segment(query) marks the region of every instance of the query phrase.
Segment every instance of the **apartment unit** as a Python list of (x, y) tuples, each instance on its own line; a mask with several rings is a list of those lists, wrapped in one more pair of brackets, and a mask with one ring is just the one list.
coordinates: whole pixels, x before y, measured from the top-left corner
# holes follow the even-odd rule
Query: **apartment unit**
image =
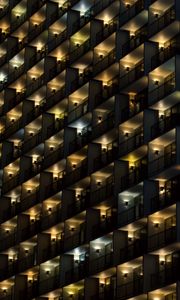
[(180, 294), (180, 169), (180, 0), (32, 0), (0, 0), (0, 152), (0, 300), (83, 300), (127, 300), (180, 300)]

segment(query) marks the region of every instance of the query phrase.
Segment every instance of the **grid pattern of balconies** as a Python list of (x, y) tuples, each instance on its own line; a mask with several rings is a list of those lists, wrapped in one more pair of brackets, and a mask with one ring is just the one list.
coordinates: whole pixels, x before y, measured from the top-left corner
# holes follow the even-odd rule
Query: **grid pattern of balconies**
[(0, 171), (0, 300), (69, 300), (110, 300), (175, 300), (180, 299), (180, 204), (179, 200), (180, 170), (180, 12), (179, 0), (74, 0), (70, 1), (58, 0), (1, 0), (0, 5)]

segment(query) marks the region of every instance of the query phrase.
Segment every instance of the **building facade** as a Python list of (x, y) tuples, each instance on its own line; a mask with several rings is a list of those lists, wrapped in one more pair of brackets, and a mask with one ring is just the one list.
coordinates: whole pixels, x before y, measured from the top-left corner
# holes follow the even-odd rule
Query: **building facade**
[(180, 2), (176, 0), (74, 0), (70, 1), (58, 0), (0, 0), (0, 137), (1, 157), (0, 184), (1, 188), (0, 203), (0, 300), (69, 300), (116, 300), (180, 300), (180, 204), (179, 200), (180, 190)]

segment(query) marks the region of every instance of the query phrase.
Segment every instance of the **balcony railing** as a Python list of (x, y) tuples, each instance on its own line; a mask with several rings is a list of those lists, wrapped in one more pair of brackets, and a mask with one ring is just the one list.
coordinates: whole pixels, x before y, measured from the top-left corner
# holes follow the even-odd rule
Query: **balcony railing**
[(169, 40), (168, 46), (164, 48), (159, 50), (151, 59), (151, 70), (155, 69), (157, 67), (162, 64), (166, 61), (172, 57), (177, 54), (180, 54), (180, 47), (179, 36), (176, 37), (176, 38), (170, 41)]
[(116, 299), (119, 300), (124, 300), (129, 298), (134, 297), (138, 295), (143, 294), (143, 276), (140, 277), (140, 274), (139, 277), (140, 278), (135, 279), (132, 281), (126, 283), (122, 285), (117, 286), (117, 295)]
[(120, 249), (119, 256), (119, 260), (118, 258), (119, 263), (122, 263), (133, 259), (137, 257), (142, 256), (145, 252), (146, 254), (147, 248), (147, 239), (146, 234), (145, 232), (142, 236), (141, 234), (139, 238), (134, 240), (133, 243), (124, 248)]
[(144, 90), (137, 94), (134, 99), (133, 99), (131, 103), (128, 103), (128, 106), (122, 110), (121, 114), (121, 118), (122, 122), (123, 122), (137, 114), (146, 108), (147, 108), (148, 101), (147, 100), (148, 96), (147, 95), (147, 89), (144, 89)]
[(122, 57), (126, 55), (127, 54), (132, 51), (144, 42), (147, 38), (147, 25), (144, 26), (136, 31), (134, 34), (134, 36), (129, 38), (127, 42), (122, 45)]
[(165, 185), (163, 192), (162, 190), (162, 195), (161, 193), (156, 196), (155, 195), (152, 199), (151, 197), (151, 211), (153, 212), (158, 211), (164, 208), (173, 204), (178, 201), (179, 201), (178, 194), (180, 181), (178, 177), (176, 178), (175, 178), (166, 182)]
[(124, 88), (128, 85), (133, 83), (135, 81), (142, 77), (144, 74), (144, 61), (142, 60), (136, 64), (132, 69), (125, 74), (124, 75), (120, 75), (119, 80), (119, 88), (120, 90)]
[(93, 70), (93, 76), (94, 76), (98, 73), (105, 69), (106, 68), (107, 68), (116, 61), (116, 58), (115, 49), (112, 49), (109, 53), (97, 62), (92, 66)]
[(160, 85), (154, 89), (150, 91), (148, 97), (150, 105), (151, 104), (153, 104), (158, 101), (169, 95), (175, 91), (175, 75), (176, 74), (172, 73), (165, 79), (164, 83)]
[(123, 226), (127, 224), (129, 224), (143, 217), (144, 213), (144, 211), (143, 204), (139, 203), (139, 204), (133, 206), (123, 211), (118, 214), (118, 226)]
[(122, 177), (121, 178), (121, 182), (120, 191), (122, 191), (131, 187), (139, 183), (146, 178), (147, 178), (147, 165), (146, 163), (142, 163), (139, 167), (136, 167), (127, 174)]
[(105, 181), (102, 186), (93, 191), (91, 191), (90, 196), (90, 205), (94, 205), (109, 198), (113, 196), (114, 184), (114, 178), (113, 176), (109, 176)]
[(165, 151), (164, 155), (162, 155), (153, 160), (149, 162), (148, 170), (148, 174), (151, 176), (152, 176), (170, 167), (175, 164), (176, 160), (176, 147), (175, 143), (171, 143), (173, 144), (167, 145), (168, 149), (166, 150)]
[(173, 6), (166, 10), (164, 14), (159, 17), (153, 22), (149, 24), (149, 36), (151, 36), (156, 33), (158, 32), (170, 24), (174, 21), (175, 21), (175, 7)]
[[(155, 273), (151, 275), (151, 289), (156, 289), (161, 287), (166, 286), (170, 284), (175, 282), (180, 279), (179, 271), (180, 265), (179, 254), (177, 253), (174, 258), (172, 255), (172, 262), (170, 262), (166, 265), (165, 263), (164, 269)], [(169, 296), (168, 300), (174, 298), (170, 298)], [(171, 295), (172, 297), (172, 294)]]
[(98, 124), (92, 127), (92, 129), (91, 138), (94, 139), (101, 135), (105, 132), (113, 128), (115, 123), (114, 118), (114, 113), (113, 111), (109, 113), (108, 114), (104, 120), (103, 120)]
[(154, 251), (152, 250), (158, 249), (165, 246), (166, 245), (171, 244), (175, 242), (176, 242), (177, 238), (176, 230), (176, 226), (173, 226), (169, 228), (154, 234), (148, 237), (148, 250), (150, 251)]
[(121, 26), (125, 23), (129, 21), (130, 19), (134, 17), (141, 12), (144, 8), (144, 2), (143, 0), (139, 0), (137, 1), (123, 12), (124, 13), (120, 14), (119, 21), (119, 25)]
[(88, 98), (85, 99), (85, 100), (73, 109), (72, 110), (68, 112), (68, 123), (70, 123), (74, 121), (82, 116), (88, 112)]
[(144, 132), (138, 132), (134, 134), (125, 140), (123, 142), (119, 143), (119, 155), (121, 156), (125, 155), (134, 150), (138, 148), (143, 145), (144, 138), (143, 133)]
[(151, 127), (151, 137), (152, 139), (163, 134), (168, 131), (174, 128), (175, 127), (180, 125), (180, 107), (179, 105), (172, 108), (171, 112), (169, 116), (165, 116)]

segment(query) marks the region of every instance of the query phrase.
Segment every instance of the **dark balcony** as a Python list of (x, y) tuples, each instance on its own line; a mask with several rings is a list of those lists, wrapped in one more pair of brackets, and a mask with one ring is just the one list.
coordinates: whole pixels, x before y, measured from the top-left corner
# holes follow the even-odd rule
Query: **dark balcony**
[(157, 137), (174, 128), (175, 127), (180, 125), (180, 104), (176, 105), (170, 109), (168, 109), (167, 113), (170, 114), (166, 116), (166, 112), (165, 111), (165, 116), (162, 116), (162, 119), (161, 119), (151, 127), (151, 138), (153, 139)]
[(118, 214), (118, 226), (122, 227), (123, 226), (131, 223), (136, 221), (144, 216), (144, 208), (142, 203), (138, 203), (138, 204), (126, 209)]
[(139, 236), (132, 241), (131, 244), (130, 244), (124, 248), (120, 249), (119, 256), (119, 263), (123, 263), (129, 261), (133, 259), (141, 256), (145, 253), (147, 252), (147, 233), (146, 228), (141, 228), (143, 229), (139, 230)]
[(160, 188), (160, 193), (156, 196), (151, 199), (151, 212), (153, 212), (161, 210), (166, 207), (170, 206), (178, 201), (179, 201), (178, 195), (179, 191), (180, 179), (179, 177), (176, 177), (172, 179), (165, 182), (165, 185), (162, 190), (162, 192)]
[(93, 170), (95, 171), (100, 169), (114, 161), (114, 160), (118, 158), (118, 145), (117, 141), (114, 141), (112, 144), (112, 148), (108, 149), (101, 153), (98, 157), (94, 159), (93, 166)]
[(171, 7), (165, 11), (165, 13), (159, 17), (158, 15), (157, 18), (154, 22), (153, 22), (148, 25), (149, 29), (149, 36), (151, 36), (155, 34), (163, 29), (167, 26), (171, 24), (174, 20), (175, 21), (176, 16), (175, 13), (175, 7), (173, 6)]
[(51, 51), (59, 45), (64, 41), (66, 40), (67, 36), (67, 29), (64, 30), (58, 34), (47, 43), (48, 51), (49, 52)]
[(71, 249), (73, 249), (85, 243), (86, 242), (85, 235), (85, 223), (81, 223), (80, 225), (80, 229), (79, 227), (77, 231), (76, 231), (71, 234), (71, 233), (66, 237), (64, 237), (64, 250), (67, 251)]
[(92, 131), (91, 138), (94, 139), (106, 132), (113, 128), (115, 124), (114, 112), (113, 111), (109, 113), (108, 113), (107, 117), (98, 124), (92, 127)]
[(39, 280), (38, 285), (38, 294), (40, 295), (51, 291), (55, 289), (59, 288), (60, 284), (60, 273), (59, 266), (55, 268), (55, 272), (54, 272), (55, 274), (50, 276), (46, 279), (42, 280)]
[(143, 145), (144, 139), (143, 132), (141, 127), (137, 132), (125, 140), (123, 142), (119, 143), (119, 156), (122, 156), (127, 154), (132, 151), (133, 151)]
[(64, 186), (65, 170), (62, 171), (58, 173), (56, 178), (54, 178), (53, 182), (52, 182), (47, 186), (45, 187), (46, 193), (46, 198), (47, 198), (55, 194), (61, 190)]
[(151, 70), (155, 69), (157, 67), (165, 62), (175, 55), (178, 54), (180, 54), (180, 37), (178, 34), (176, 37), (166, 43), (165, 42), (164, 48), (160, 48), (158, 52), (151, 58)]
[(164, 83), (160, 85), (156, 88), (150, 91), (148, 97), (150, 105), (151, 104), (153, 104), (160, 100), (169, 95), (175, 91), (175, 75), (176, 74), (172, 73), (164, 80)]
[(99, 220), (98, 224), (94, 226), (93, 225), (92, 232), (92, 239), (95, 239), (97, 237), (102, 236), (114, 230), (117, 226), (117, 212), (116, 208), (111, 208), (106, 211), (106, 214), (103, 219)]
[[(177, 240), (177, 234), (176, 225), (173, 217), (171, 217), (165, 221), (165, 230), (158, 232), (148, 237), (148, 251), (152, 251), (176, 242)], [(167, 225), (169, 225), (168, 222), (171, 222), (170, 227)]]
[(80, 45), (78, 46), (73, 50), (69, 53), (69, 62), (70, 64), (76, 60), (92, 48), (91, 47), (90, 39), (88, 39)]
[(66, 173), (64, 181), (65, 186), (68, 186), (78, 181), (82, 178), (87, 176), (88, 172), (87, 163), (87, 158), (86, 158), (82, 160), (79, 165), (76, 166), (74, 170), (71, 171)]
[(127, 71), (127, 73), (123, 75), (120, 75), (119, 80), (119, 89), (121, 90), (128, 86), (129, 85), (136, 81), (144, 75), (144, 61), (142, 60), (136, 64), (136, 66), (129, 70), (131, 71)]
[(27, 12), (26, 12), (22, 14), (17, 16), (16, 19), (17, 20), (11, 20), (10, 27), (10, 31), (11, 33), (16, 30), (19, 26), (23, 24), (27, 18)]
[(62, 214), (61, 205), (59, 205), (50, 213), (47, 212), (46, 214), (42, 215), (41, 216), (40, 221), (41, 225), (41, 229), (44, 230), (51, 227), (52, 226), (60, 222), (61, 220), (62, 222)]
[(88, 99), (87, 97), (84, 101), (70, 111), (68, 113), (68, 123), (70, 123), (74, 121), (84, 115), (88, 112)]
[(26, 95), (27, 97), (34, 92), (39, 88), (45, 83), (45, 78), (44, 74), (42, 74), (31, 83), (27, 84), (26, 89)]
[(68, 206), (68, 212), (67, 210), (68, 217), (70, 217), (74, 215), (79, 213), (89, 207), (90, 191), (91, 190), (87, 189), (83, 191), (79, 196), (77, 200), (73, 201), (73, 203)]
[(172, 166), (176, 163), (176, 145), (177, 144), (173, 143), (165, 147), (164, 154), (149, 162), (148, 169), (148, 173), (150, 176), (154, 176), (154, 175), (159, 173)]
[(12, 178), (9, 179), (3, 182), (2, 189), (2, 194), (6, 193), (9, 189), (10, 190), (16, 186), (18, 186), (20, 183), (20, 172), (15, 173), (17, 174), (13, 174)]
[(117, 295), (116, 299), (119, 300), (123, 300), (143, 294), (143, 276), (140, 276), (139, 274), (139, 278), (137, 278), (132, 281), (126, 283), (122, 285), (118, 285), (117, 288)]
[[(164, 269), (157, 272), (151, 275), (151, 289), (155, 289), (163, 287), (173, 283), (179, 280), (180, 278), (179, 270), (180, 266), (180, 259), (178, 251), (177, 253), (172, 253), (172, 261), (170, 262), (165, 262), (164, 265)], [(166, 298), (169, 300), (175, 299), (172, 297)], [(172, 293), (171, 296), (173, 295)]]
[(20, 201), (21, 202), (17, 203), (17, 208), (19, 212), (22, 212), (37, 204), (40, 200), (39, 187), (27, 193), (27, 195), (21, 196)]
[(129, 6), (125, 11), (120, 14), (119, 21), (119, 26), (121, 26), (140, 13), (144, 8), (144, 2), (143, 0), (139, 0), (134, 3), (134, 4)]
[(103, 255), (100, 254), (100, 256), (92, 260), (89, 260), (89, 273), (91, 274), (95, 274), (107, 269), (113, 266), (113, 252), (111, 251), (108, 253), (106, 253)]
[(56, 149), (52, 151), (48, 154), (44, 156), (44, 159), (42, 163), (42, 167), (43, 169), (47, 168), (51, 165), (60, 160), (64, 157), (64, 143), (61, 143)]
[(92, 300), (96, 299), (97, 300), (107, 300), (111, 299), (112, 300), (116, 300), (116, 296), (115, 291), (113, 287), (114, 286), (108, 285), (106, 286), (105, 287), (103, 292), (100, 292), (92, 296), (91, 299)]
[(2, 134), (1, 138), (5, 138), (6, 139), (10, 137), (11, 135), (17, 131), (22, 127), (23, 123), (22, 121), (23, 121), (22, 117), (18, 118), (20, 119), (14, 121), (13, 123), (8, 125), (9, 126), (6, 126), (5, 130)]
[(136, 31), (132, 37), (130, 35), (130, 37), (127, 42), (122, 45), (122, 57), (129, 53), (139, 46), (140, 45), (146, 41), (147, 37), (147, 24)]
[(85, 258), (85, 260), (83, 260), (76, 262), (77, 266), (69, 270), (65, 273), (65, 280), (64, 285), (68, 285), (68, 284), (76, 282), (82, 279), (89, 274), (89, 265), (88, 258)]
[(128, 174), (122, 177), (121, 178), (121, 182), (120, 191), (122, 191), (131, 187), (139, 183), (146, 178), (147, 178), (148, 168), (147, 167), (147, 163), (145, 159), (144, 160), (140, 160), (139, 165), (134, 167), (133, 168)]
[(116, 56), (115, 49), (112, 49), (109, 53), (97, 62), (92, 66), (93, 70), (93, 76), (97, 76), (95, 75), (97, 74), (103, 70), (107, 68), (116, 61)]
[(128, 106), (122, 110), (121, 114), (121, 118), (122, 122), (123, 122), (134, 116), (145, 109), (145, 107), (146, 109), (148, 104), (147, 97), (148, 99), (147, 89), (145, 89), (136, 95), (132, 101), (129, 100)]
[(95, 190), (90, 192), (90, 205), (94, 205), (109, 198), (113, 197), (114, 191), (114, 178), (113, 176), (109, 176), (102, 184), (102, 186), (101, 186)]
[(3, 238), (2, 236), (1, 234), (0, 243), (0, 251), (2, 251), (9, 248), (16, 243), (17, 237), (17, 228), (13, 229), (13, 230), (9, 232), (5, 232), (3, 235)]

